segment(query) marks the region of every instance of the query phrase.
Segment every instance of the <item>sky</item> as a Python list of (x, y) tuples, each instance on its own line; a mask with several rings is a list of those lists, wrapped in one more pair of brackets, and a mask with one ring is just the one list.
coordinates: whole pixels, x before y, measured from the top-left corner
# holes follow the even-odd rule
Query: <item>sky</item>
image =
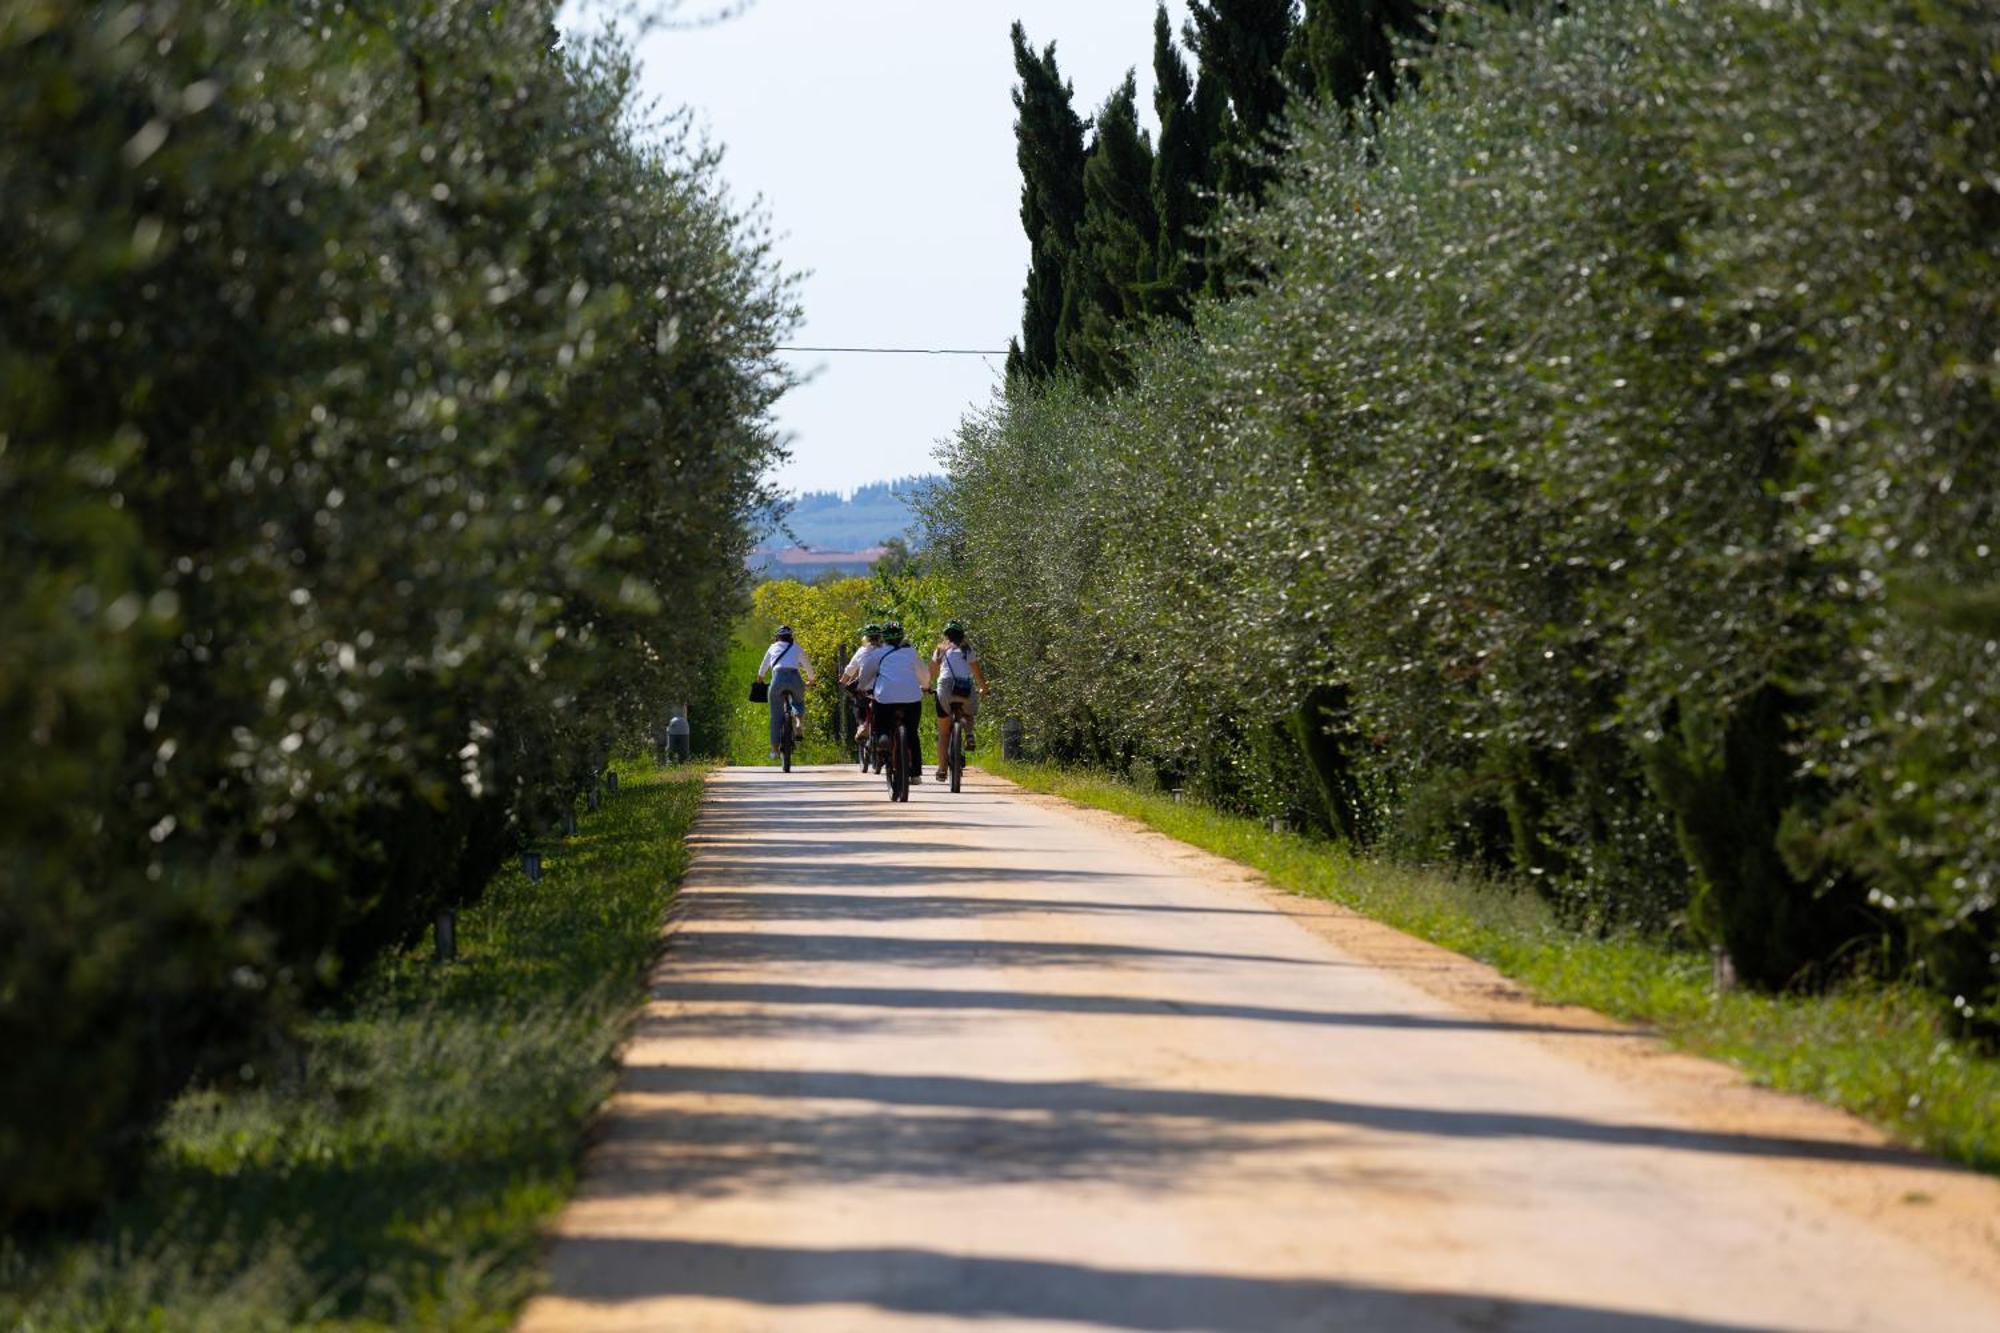
[[(724, 151), (722, 172), (737, 203), (760, 200), (777, 238), (778, 262), (804, 277), (798, 346), (951, 347), (994, 351), (993, 356), (788, 355), (811, 380), (778, 405), (792, 456), (775, 474), (786, 489), (848, 491), (861, 484), (935, 470), (934, 447), (968, 411), (985, 405), (1000, 382), (1008, 339), (1019, 327), (1028, 246), (1019, 224), (1019, 179), (1014, 157), (1010, 23), (1019, 18), (1037, 48), (1053, 40), (1080, 114), (1088, 117), (1132, 67), (1149, 122), (1153, 0), (753, 0), (740, 15), (707, 26), (655, 31), (638, 42), (644, 94), (665, 106), (689, 106)], [(722, 9), (721, 0), (683, 0), (682, 18)], [(1182, 0), (1168, 5), (1177, 28), (1185, 16)]]

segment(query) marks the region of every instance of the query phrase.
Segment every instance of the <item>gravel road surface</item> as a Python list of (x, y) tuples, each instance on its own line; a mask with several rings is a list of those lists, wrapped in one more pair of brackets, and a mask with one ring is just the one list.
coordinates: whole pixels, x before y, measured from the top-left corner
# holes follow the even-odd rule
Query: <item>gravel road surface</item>
[(1284, 900), (1219, 861), (975, 773), (957, 798), (930, 781), (903, 807), (854, 770), (746, 768), (715, 774), (670, 938), (576, 1200), (556, 1228), (551, 1291), (527, 1310), (526, 1330), (1001, 1329), (1246, 1330), (2000, 1330), (2000, 1185), (1901, 1152), (1843, 1116), (1768, 1093), (1594, 1016), (1533, 1005), (1483, 969), (1326, 906)]

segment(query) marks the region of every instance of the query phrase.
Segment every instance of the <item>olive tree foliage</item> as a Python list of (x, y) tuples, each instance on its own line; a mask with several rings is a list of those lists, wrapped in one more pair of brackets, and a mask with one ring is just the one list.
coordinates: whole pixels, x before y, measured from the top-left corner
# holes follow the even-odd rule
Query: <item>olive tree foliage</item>
[(1812, 984), (1864, 963), (1913, 967), (1969, 1020), (1990, 1022), (2000, 995), (1994, 694), (2000, 654), (1993, 561), (2000, 480), (2000, 366), (1993, 354), (2000, 275), (2000, 17), (1988, 5), (1615, 0), (1546, 14), (1473, 11), (1448, 31), (1424, 81), (1363, 137), (1338, 112), (1299, 115), (1266, 206), (1229, 217), (1218, 240), (1263, 279), (1255, 292), (1197, 309), (1194, 333), (1135, 344), (1129, 389), (1093, 400), (1064, 385), (1016, 386), (944, 451), (952, 482), (931, 504), (971, 609), (989, 621), (992, 666), (1046, 751), (1199, 775), (1226, 804), (1316, 819), (1348, 839), (1482, 863), (1530, 879), (1578, 926), (1645, 925), (1723, 944), (1757, 985)]
[(742, 603), (745, 526), (776, 448), (768, 410), (786, 382), (772, 351), (792, 308), (757, 228), (722, 202), (712, 154), (673, 127), (638, 123), (627, 60), (613, 44), (557, 41), (554, 3), (29, 3), (0, 9), (0, 772), (0, 1221), (86, 1206), (132, 1165), (159, 1108), (193, 1075), (257, 1077), (289, 1014), (445, 907), (474, 900), (498, 864), (592, 780), (613, 745), (644, 736), (695, 683)]

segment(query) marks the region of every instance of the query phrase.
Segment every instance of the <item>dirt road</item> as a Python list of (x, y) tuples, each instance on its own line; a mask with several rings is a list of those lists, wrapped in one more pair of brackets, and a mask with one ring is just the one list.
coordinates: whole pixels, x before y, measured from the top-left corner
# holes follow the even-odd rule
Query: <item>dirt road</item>
[(2000, 1330), (2000, 1185), (1902, 1154), (1844, 1117), (1775, 1096), (1576, 1011), (1538, 1010), (1483, 970), (1327, 907), (1282, 902), (1219, 862), (979, 776), (955, 799), (932, 784), (899, 808), (876, 781), (845, 770), (728, 769), (714, 778), (677, 924), (579, 1198), (560, 1223), (551, 1293), (529, 1307), (527, 1330), (1094, 1328), (1141, 1330)]

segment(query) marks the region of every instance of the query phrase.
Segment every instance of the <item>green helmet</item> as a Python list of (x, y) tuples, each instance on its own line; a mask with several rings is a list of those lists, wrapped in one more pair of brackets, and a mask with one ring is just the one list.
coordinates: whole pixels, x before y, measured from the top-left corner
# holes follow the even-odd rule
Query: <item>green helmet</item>
[(965, 638), (966, 632), (964, 623), (957, 619), (948, 620), (943, 628), (943, 636), (955, 644), (962, 644)]
[(900, 623), (891, 621), (882, 627), (882, 636), (889, 645), (901, 645), (904, 638), (904, 629)]
[(882, 637), (884, 625), (876, 622), (870, 622), (863, 627), (861, 632), (863, 637), (872, 639)]

